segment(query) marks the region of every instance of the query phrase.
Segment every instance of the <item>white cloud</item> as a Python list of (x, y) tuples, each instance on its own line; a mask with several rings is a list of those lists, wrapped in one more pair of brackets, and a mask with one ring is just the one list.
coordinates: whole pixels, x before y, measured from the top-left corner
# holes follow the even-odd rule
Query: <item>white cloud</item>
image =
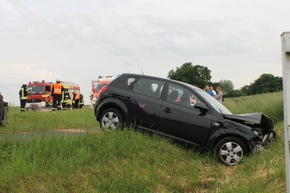
[(57, 73), (53, 72), (48, 69), (42, 69), (41, 66), (33, 65), (23, 63), (21, 64), (17, 64), (6, 66), (1, 67), (0, 77), (1, 83), (2, 84), (9, 84), (10, 82), (14, 82), (17, 80), (22, 82), (18, 83), (21, 84), (25, 82), (37, 80), (50, 80), (55, 79), (60, 77)]
[[(180, 66), (186, 62), (207, 66), (212, 72), (212, 81), (227, 80), (232, 80), (236, 88), (243, 86), (252, 82), (263, 73), (270, 73), (281, 76), (280, 34), (284, 31), (289, 31), (288, 10), (290, 2), (283, 0), (279, 2), (267, 0), (247, 1), (235, 0), (231, 1), (223, 0), (219, 1), (211, 0), (200, 1), (192, 0), (164, 0), (156, 1), (151, 0), (141, 1), (126, 0), (118, 1), (80, 0), (46, 1), (29, 0), (27, 1), (15, 0), (0, 1), (0, 68), (0, 90), (10, 90), (7, 94), (11, 99), (17, 97), (18, 86), (24, 81), (45, 79), (53, 82), (57, 78), (79, 83), (85, 95), (89, 95), (90, 89), (90, 80), (95, 79), (99, 75), (115, 75), (124, 72), (130, 72), (141, 73), (136, 61), (138, 60), (143, 71), (147, 74), (165, 77), (170, 70)], [(17, 87), (13, 92), (6, 85)]]

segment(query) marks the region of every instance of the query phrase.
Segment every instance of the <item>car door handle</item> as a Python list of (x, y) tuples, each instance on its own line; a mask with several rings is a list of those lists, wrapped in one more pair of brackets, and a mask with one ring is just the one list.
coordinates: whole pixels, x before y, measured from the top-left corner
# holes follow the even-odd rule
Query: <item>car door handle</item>
[(163, 111), (166, 113), (172, 113), (171, 109), (169, 108), (165, 108)]

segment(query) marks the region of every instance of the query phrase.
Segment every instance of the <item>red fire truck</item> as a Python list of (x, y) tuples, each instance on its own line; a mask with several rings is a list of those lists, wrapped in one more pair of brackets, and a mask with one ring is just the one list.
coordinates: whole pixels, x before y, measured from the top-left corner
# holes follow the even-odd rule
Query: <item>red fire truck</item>
[(47, 107), (51, 105), (52, 103), (52, 99), (50, 96), (53, 83), (51, 82), (46, 82), (43, 80), (41, 81), (37, 81), (29, 82), (27, 86), (28, 94), (28, 98), (27, 102), (26, 107), (36, 108), (37, 107)]
[(104, 86), (108, 84), (117, 77), (113, 76), (104, 76), (106, 77), (99, 76), (99, 78), (97, 80), (93, 80), (92, 83), (92, 88), (91, 103), (90, 107), (93, 108), (96, 102), (99, 97), (99, 94), (103, 86)]
[(59, 82), (63, 85), (63, 87), (69, 91), (70, 96), (71, 100), (73, 97), (73, 93), (74, 91), (78, 93), (79, 95), (80, 93), (80, 87), (79, 85), (72, 82), (62, 81)]
[[(47, 82), (43, 80), (41, 81), (37, 81), (29, 82), (27, 86), (28, 94), (28, 98), (27, 102), (26, 107), (31, 108), (35, 110), (40, 107), (50, 107), (52, 104), (53, 99), (51, 95), (51, 92), (53, 84), (52, 82)], [(75, 91), (80, 94), (80, 89), (79, 85), (72, 82), (61, 81), (62, 84), (65, 89), (69, 89), (68, 90), (72, 99), (72, 93)]]

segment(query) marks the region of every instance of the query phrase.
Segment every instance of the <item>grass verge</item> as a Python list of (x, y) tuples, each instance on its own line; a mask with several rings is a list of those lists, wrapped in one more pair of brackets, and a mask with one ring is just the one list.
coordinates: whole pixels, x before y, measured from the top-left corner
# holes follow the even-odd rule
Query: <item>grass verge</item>
[(9, 107), (7, 121), (8, 122), (7, 126), (0, 130), (0, 133), (13, 133), (18, 132), (39, 131), (43, 131), (59, 129), (79, 129), (94, 130), (99, 128), (99, 125), (95, 118), (92, 110), (87, 106), (81, 109), (56, 111), (34, 111), (20, 112), (20, 109), (16, 107)]
[[(277, 115), (275, 127), (281, 138), (267, 146), (263, 151), (247, 156), (239, 166), (228, 167), (218, 164), (212, 157), (177, 145), (166, 139), (157, 136), (153, 136), (130, 130), (125, 130), (121, 132), (112, 132), (88, 133), (73, 136), (63, 135), (38, 135), (22, 140), (16, 140), (10, 135), (4, 135), (0, 144), (0, 192), (129, 192), (242, 192), (278, 192), (286, 192), (286, 185), (283, 132), (283, 123)], [(8, 115), (8, 126), (2, 129), (2, 133), (9, 133), (17, 131), (27, 131), (80, 128), (95, 130), (98, 126), (90, 109), (85, 109), (66, 112), (29, 112), (21, 113), (15, 108), (10, 108)], [(251, 96), (247, 102), (248, 98), (226, 99), (225, 104), (232, 112), (241, 113), (263, 111), (271, 108), (266, 99), (257, 98), (258, 102), (251, 102)], [(272, 98), (272, 104), (280, 105), (280, 98), (279, 93)], [(266, 114), (272, 118), (272, 113), (284, 110), (273, 105), (272, 107), (277, 109)], [(261, 97), (270, 98), (265, 95)], [(238, 100), (238, 104), (233, 100)]]
[[(282, 140), (275, 141), (260, 152), (245, 158), (240, 166), (229, 167), (218, 164), (211, 156), (193, 151), (177, 145), (166, 139), (129, 130), (119, 132), (105, 132), (97, 134), (87, 134), (76, 136), (47, 136), (31, 138), (25, 141), (17, 141), (6, 138), (2, 140), (0, 148), (0, 192), (281, 192), (285, 191), (285, 169), (283, 144)], [(277, 126), (281, 129), (282, 123)]]

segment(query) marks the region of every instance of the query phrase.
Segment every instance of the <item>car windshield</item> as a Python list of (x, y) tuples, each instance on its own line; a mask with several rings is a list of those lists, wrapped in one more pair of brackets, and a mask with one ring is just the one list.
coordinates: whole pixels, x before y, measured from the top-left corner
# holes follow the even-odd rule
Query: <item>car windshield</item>
[(30, 95), (33, 94), (43, 94), (44, 92), (44, 86), (29, 86), (27, 90), (28, 90)]
[(222, 113), (223, 114), (232, 114), (224, 105), (219, 102), (209, 94), (203, 90), (198, 90), (200, 89), (196, 90), (196, 92), (198, 92), (203, 98), (204, 99), (218, 112)]

